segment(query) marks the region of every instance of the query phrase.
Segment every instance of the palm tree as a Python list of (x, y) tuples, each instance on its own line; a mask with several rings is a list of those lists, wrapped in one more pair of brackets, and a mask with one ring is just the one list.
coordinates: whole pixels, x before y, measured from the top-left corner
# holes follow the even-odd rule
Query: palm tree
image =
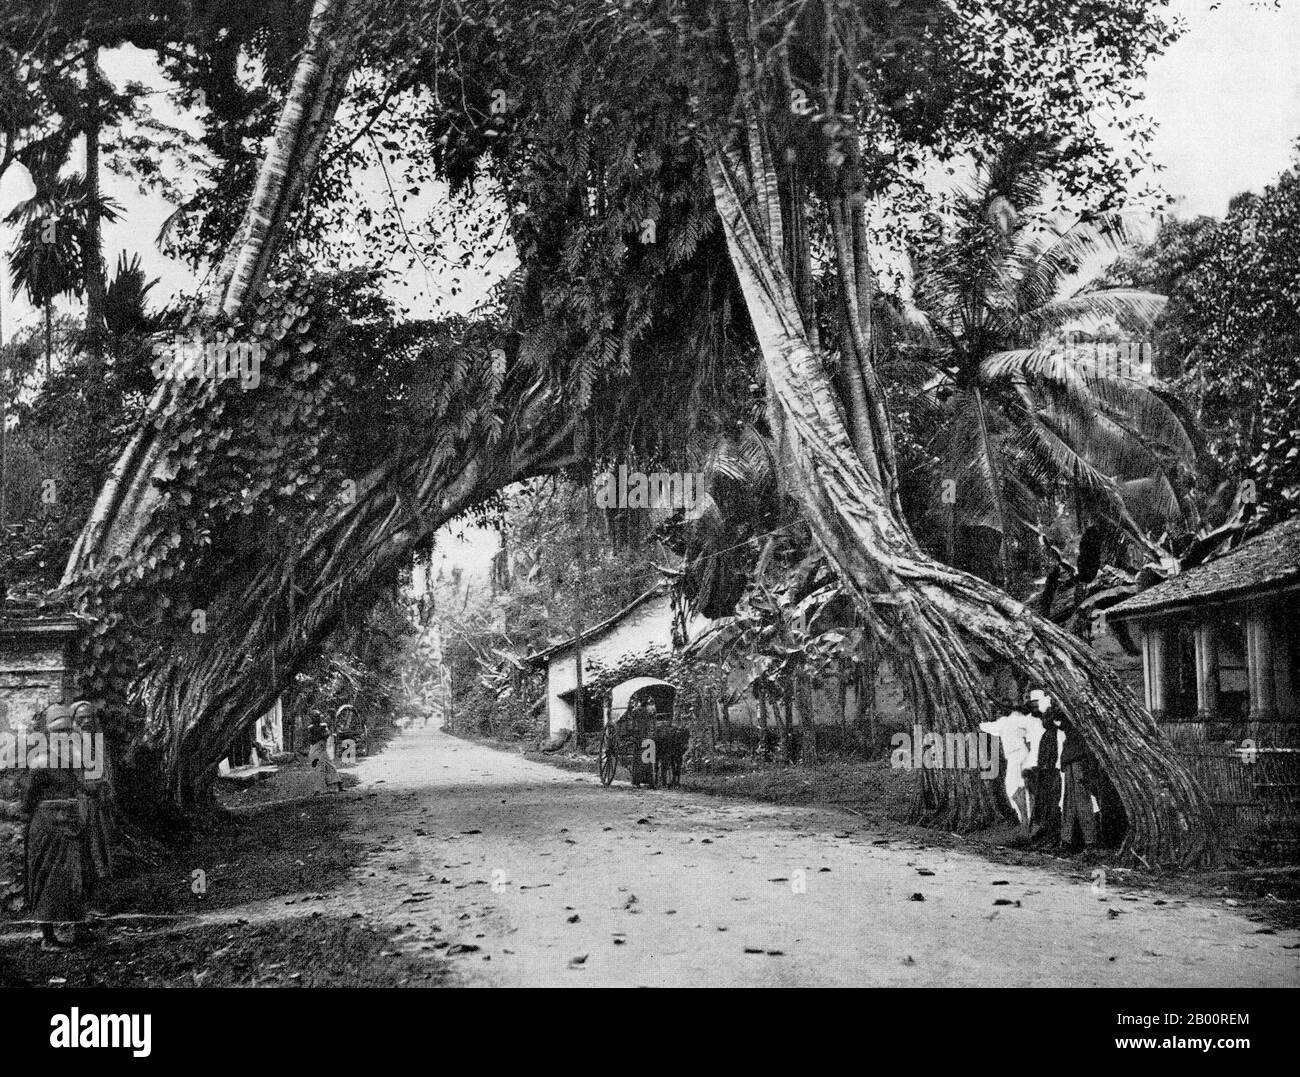
[(18, 204), (5, 218), (6, 222), (20, 226), (19, 236), (10, 252), (13, 288), (25, 291), (33, 305), (43, 307), (46, 333), (45, 372), (48, 378), (51, 366), (53, 302), (56, 297), (70, 293), (80, 297), (85, 289), (88, 224), (92, 219), (117, 221), (120, 208), (110, 198), (93, 198), (83, 177), (73, 175), (54, 180), (29, 199)]
[(1044, 495), (1069, 493), (1079, 514), (1090, 504), (1134, 533), (1138, 531), (1124, 499), (1141, 489), (1167, 519), (1180, 517), (1178, 492), (1196, 457), (1193, 442), (1172, 401), (1156, 387), (1073, 357), (1058, 339), (1067, 328), (1094, 331), (1116, 321), (1130, 330), (1148, 329), (1166, 301), (1161, 295), (1130, 289), (1090, 289), (1090, 283), (1107, 263), (1130, 249), (1136, 237), (1122, 214), (1084, 216), (1060, 232), (1048, 225), (1042, 205), (1053, 148), (1033, 142), (1009, 145), (988, 162), (974, 186), (955, 197), (955, 224), (938, 243), (913, 256), (913, 297), (899, 306), (914, 345), (903, 349), (933, 367), (927, 387), (938, 409), (937, 431), (931, 444), (941, 496), (934, 498), (947, 522), (951, 560), (952, 530), (959, 526), (995, 534), (1003, 585), (1012, 582), (1008, 543), (1035, 515)]
[(118, 335), (130, 333), (143, 335), (153, 331), (158, 319), (147, 310), (148, 293), (159, 283), (159, 278), (147, 280), (137, 253), (128, 261), (125, 252), (120, 252), (115, 275), (105, 291), (103, 317), (109, 334)]

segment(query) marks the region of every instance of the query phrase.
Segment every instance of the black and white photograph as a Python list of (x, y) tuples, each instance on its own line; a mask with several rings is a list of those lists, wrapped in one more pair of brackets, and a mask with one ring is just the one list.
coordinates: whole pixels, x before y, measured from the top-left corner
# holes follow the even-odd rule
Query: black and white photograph
[[(379, 1005), (426, 1010), (397, 988), (859, 988), (882, 1023), (933, 987), (982, 1041), (1012, 1032), (1011, 1004), (1069, 1057), (1246, 1052), (1285, 1031), (1270, 1009), (1300, 969), (1300, 0), (0, 0), (0, 989), (34, 1010), (33, 1044), (160, 1060), (209, 997), (213, 1055), (251, 1053), (291, 1028), (305, 1064)], [(687, 1044), (688, 1010), (638, 1011), (659, 1054)], [(164, 989), (286, 988), (264, 1020), (234, 992), (162, 996)], [(973, 990), (1067, 991), (1009, 1002)]]

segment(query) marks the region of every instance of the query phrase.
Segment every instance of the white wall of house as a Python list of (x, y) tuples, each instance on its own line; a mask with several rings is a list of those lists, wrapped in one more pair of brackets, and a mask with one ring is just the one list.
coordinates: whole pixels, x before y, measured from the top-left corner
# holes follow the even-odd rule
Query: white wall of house
[[(661, 595), (648, 600), (598, 639), (589, 641), (583, 646), (584, 674), (589, 677), (600, 666), (611, 667), (628, 658), (654, 651), (670, 652), (672, 648), (672, 611), (669, 596)], [(572, 703), (560, 697), (576, 688), (576, 666), (574, 653), (570, 650), (558, 655), (549, 662), (547, 680), (547, 703), (548, 727), (551, 734), (574, 728), (576, 716)], [(876, 708), (878, 718), (885, 724), (908, 725), (911, 719), (900, 683), (886, 664), (881, 662), (877, 677)], [(757, 724), (758, 707), (752, 696), (743, 690), (749, 678), (746, 671), (737, 669), (730, 673), (730, 684), (741, 693), (741, 702), (730, 709), (730, 721), (741, 724)], [(840, 718), (838, 689), (832, 686), (814, 692), (814, 711), (817, 722), (838, 722)], [(695, 639), (711, 622), (694, 618), (688, 626), (688, 635)], [(856, 702), (850, 689), (850, 717), (856, 714)]]
[[(613, 667), (626, 658), (657, 650), (668, 652), (672, 651), (672, 614), (670, 598), (666, 595), (658, 595), (649, 599), (599, 638), (586, 642), (583, 647), (584, 675), (593, 674), (598, 666)], [(552, 734), (574, 728), (576, 716), (573, 704), (559, 697), (576, 688), (576, 663), (572, 649), (555, 656), (548, 665), (547, 686), (547, 709), (549, 729)]]

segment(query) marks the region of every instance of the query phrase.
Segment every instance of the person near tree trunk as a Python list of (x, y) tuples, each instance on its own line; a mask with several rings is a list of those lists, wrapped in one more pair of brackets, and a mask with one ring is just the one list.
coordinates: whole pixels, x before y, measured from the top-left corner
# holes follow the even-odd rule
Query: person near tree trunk
[(329, 746), (331, 731), (322, 713), (318, 711), (312, 713), (312, 721), (308, 728), (309, 764), (320, 775), (323, 788), (325, 792), (339, 792), (342, 787), (341, 777), (330, 755)]
[(1095, 797), (1097, 764), (1081, 738), (1065, 718), (1057, 717), (1055, 724), (1066, 736), (1060, 751), (1059, 764), (1063, 789), (1061, 805), (1061, 846), (1067, 851), (1074, 851), (1076, 830), (1086, 851), (1092, 851), (1098, 846), (1098, 829), (1095, 817)]
[[(26, 815), (27, 821), (24, 836), (25, 870), (25, 900), (31, 919), (41, 926), (43, 948), (60, 948), (84, 940), (86, 911), (82, 813), (80, 799), (82, 784), (78, 771), (72, 767), (56, 767), (47, 746), (42, 756), (27, 758), (28, 784), (21, 804), (1, 803), (5, 815)], [(48, 736), (77, 736), (77, 730), (67, 706), (52, 703), (45, 711), (38, 730)]]
[(1061, 777), (1057, 764), (1058, 758), (1057, 730), (1054, 714), (1057, 709), (1048, 695), (1039, 688), (1029, 692), (1025, 708), (1041, 725), (1034, 754), (1034, 765), (1025, 772), (1032, 808), (1031, 844), (1055, 846), (1058, 842), (1061, 825), (1060, 821)]

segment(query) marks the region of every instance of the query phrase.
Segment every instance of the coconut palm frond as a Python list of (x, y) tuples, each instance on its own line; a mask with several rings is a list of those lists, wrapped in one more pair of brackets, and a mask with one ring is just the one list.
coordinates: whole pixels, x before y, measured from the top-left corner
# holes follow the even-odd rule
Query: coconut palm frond
[[(1115, 480), (1150, 474), (1161, 463), (1151, 449), (1133, 435), (1131, 429), (1096, 407), (1094, 400), (1089, 394), (1074, 392), (1070, 386), (1041, 385), (1027, 388), (1026, 399), (1032, 401), (1028, 424), (1045, 427), (1067, 442), (1073, 453), (1099, 472)], [(1061, 477), (1070, 478), (1070, 472), (1064, 472)]]
[[(1082, 421), (1092, 417), (1133, 441), (1135, 445), (1169, 465), (1191, 469), (1196, 461), (1196, 447), (1188, 426), (1187, 417), (1171, 406), (1160, 392), (1129, 378), (1117, 377), (1091, 363), (1079, 361), (1056, 347), (1012, 350), (989, 356), (981, 366), (981, 376), (989, 381), (1010, 380), (1024, 383), (1032, 393), (1048, 393), (1060, 402), (1070, 401)], [(1124, 473), (1125, 478), (1136, 477), (1130, 472)]]
[[(987, 429), (995, 421), (987, 412), (981, 417), (982, 402), (971, 392), (956, 390), (944, 408), (946, 418), (935, 441), (930, 446), (938, 461), (935, 474), (941, 490), (944, 482), (954, 482), (956, 497), (954, 511), (962, 525), (983, 526), (1001, 532), (1004, 523), (999, 487), (998, 438)], [(932, 503), (937, 506), (943, 503), (940, 497), (935, 497)]]
[[(1038, 251), (1033, 250), (1038, 240), (1030, 240), (1019, 260), (1017, 297), (1019, 309), (1029, 311), (1039, 308), (1060, 297), (1072, 295), (1087, 282), (1079, 277), (1086, 268), (1100, 269), (1104, 264), (1128, 253), (1143, 241), (1140, 218), (1129, 214), (1108, 214), (1100, 217), (1082, 219), (1055, 238), (1044, 241)], [(1068, 286), (1072, 279), (1076, 281), (1074, 289)]]
[(1167, 476), (1160, 473), (1144, 478), (1125, 481), (1119, 484), (1119, 493), (1130, 515), (1144, 530), (1158, 534), (1162, 531), (1168, 531), (1171, 525), (1182, 526), (1187, 522), (1182, 503)]
[(1067, 422), (1054, 423), (1036, 421), (1025, 423), (1018, 428), (1008, 447), (1017, 472), (1041, 487), (1045, 487), (1064, 478), (1080, 488), (1109, 495), (1114, 489), (1114, 481), (1071, 443)]
[(1107, 289), (1051, 300), (1033, 309), (1017, 312), (1006, 319), (1007, 336), (1024, 340), (1035, 340), (1068, 326), (1074, 325), (1086, 332), (1094, 332), (1112, 323), (1119, 323), (1132, 332), (1148, 332), (1168, 302), (1166, 297), (1141, 290)]

